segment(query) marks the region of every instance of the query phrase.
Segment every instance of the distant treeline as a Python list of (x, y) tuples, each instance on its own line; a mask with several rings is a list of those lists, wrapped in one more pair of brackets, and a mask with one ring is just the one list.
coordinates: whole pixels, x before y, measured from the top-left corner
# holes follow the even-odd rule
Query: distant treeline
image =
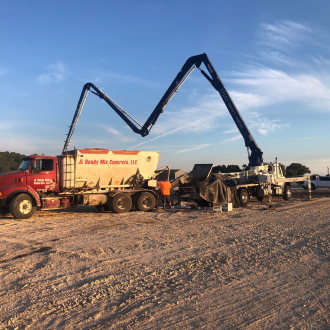
[(22, 160), (21, 160), (25, 155), (13, 152), (10, 152), (6, 151), (4, 152), (0, 152), (0, 173), (10, 172), (10, 171), (18, 169), (19, 165), (21, 164)]
[[(223, 173), (240, 172), (243, 170), (237, 165), (217, 165), (212, 168), (212, 173), (219, 173), (219, 172)], [(243, 164), (244, 171), (248, 169), (246, 165), (245, 164), (245, 168)]]

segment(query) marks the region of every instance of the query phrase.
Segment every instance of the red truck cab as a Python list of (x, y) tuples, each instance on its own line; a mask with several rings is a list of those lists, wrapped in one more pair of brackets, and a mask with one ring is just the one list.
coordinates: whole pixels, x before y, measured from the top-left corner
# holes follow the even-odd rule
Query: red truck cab
[(20, 218), (22, 219), (31, 217), (37, 208), (41, 206), (40, 197), (48, 195), (59, 190), (59, 179), (58, 158), (53, 156), (48, 156), (35, 154), (30, 156), (26, 156), (22, 158), (22, 162), (18, 170), (0, 174), (0, 209), (4, 215), (10, 213), (16, 218)]

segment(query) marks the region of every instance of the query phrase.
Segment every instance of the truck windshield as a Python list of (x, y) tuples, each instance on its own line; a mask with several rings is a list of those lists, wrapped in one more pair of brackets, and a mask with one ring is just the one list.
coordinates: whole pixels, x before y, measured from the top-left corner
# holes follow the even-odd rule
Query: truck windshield
[(19, 169), (24, 171), (28, 170), (28, 169), (32, 162), (32, 159), (27, 159), (29, 160), (23, 160), (23, 161), (20, 166)]

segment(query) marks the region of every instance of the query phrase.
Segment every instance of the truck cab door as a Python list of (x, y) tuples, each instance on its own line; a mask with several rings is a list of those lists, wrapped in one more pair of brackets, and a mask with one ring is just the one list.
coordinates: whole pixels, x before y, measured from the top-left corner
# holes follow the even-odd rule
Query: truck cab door
[(28, 176), (27, 180), (29, 185), (37, 192), (43, 192), (52, 191), (56, 190), (56, 168), (54, 163), (54, 159), (44, 158), (46, 159), (40, 158), (42, 159), (36, 159), (32, 162)]

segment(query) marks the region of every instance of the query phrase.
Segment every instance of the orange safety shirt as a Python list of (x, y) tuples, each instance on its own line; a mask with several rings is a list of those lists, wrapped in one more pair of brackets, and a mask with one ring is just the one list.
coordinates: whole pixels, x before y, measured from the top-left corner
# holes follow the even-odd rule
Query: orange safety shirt
[(172, 187), (171, 183), (167, 181), (163, 181), (165, 182), (158, 182), (159, 187), (160, 185), (161, 191), (161, 195), (170, 195), (170, 190)]

